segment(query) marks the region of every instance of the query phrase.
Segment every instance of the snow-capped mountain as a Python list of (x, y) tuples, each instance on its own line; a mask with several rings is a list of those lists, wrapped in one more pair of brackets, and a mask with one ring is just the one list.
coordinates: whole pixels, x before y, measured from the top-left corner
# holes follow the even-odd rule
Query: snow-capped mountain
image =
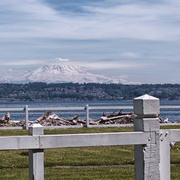
[(101, 75), (93, 74), (87, 71), (85, 68), (77, 66), (64, 65), (52, 64), (47, 64), (49, 65), (44, 65), (33, 71), (22, 74), (15, 72), (11, 70), (5, 73), (4, 71), (4, 75), (0, 77), (0, 82), (14, 82), (18, 83), (33, 82), (37, 82), (56, 83), (63, 83), (67, 82), (78, 83), (123, 83), (125, 82), (121, 79), (108, 77)]
[(26, 77), (25, 79), (28, 81), (34, 82), (38, 82), (57, 83), (69, 82), (78, 83), (120, 83), (120, 81), (119, 80), (104, 76), (90, 73), (84, 68), (82, 67), (66, 65), (44, 65), (34, 71), (25, 75)]

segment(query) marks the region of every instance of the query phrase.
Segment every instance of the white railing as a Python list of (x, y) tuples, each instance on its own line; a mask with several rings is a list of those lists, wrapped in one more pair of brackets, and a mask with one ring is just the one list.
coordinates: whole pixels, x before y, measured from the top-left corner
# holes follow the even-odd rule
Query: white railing
[[(119, 124), (111, 125), (113, 124), (103, 125), (91, 125), (89, 124), (90, 114), (90, 110), (118, 110), (122, 109), (129, 110), (133, 110), (133, 106), (91, 106), (87, 105), (84, 107), (49, 107), (35, 108), (31, 108), (27, 105), (23, 108), (0, 108), (0, 112), (24, 112), (25, 120), (25, 129), (28, 129), (29, 117), (29, 112), (32, 111), (46, 111), (50, 110), (57, 111), (75, 111), (73, 110), (81, 111), (85, 111), (86, 120), (86, 124), (85, 127), (104, 127), (102, 126), (109, 127), (115, 127), (119, 126), (122, 127), (129, 126), (133, 126), (133, 124)], [(45, 129), (64, 128), (75, 128), (84, 127), (80, 125), (74, 125), (72, 126), (47, 126), (43, 128)], [(180, 106), (160, 106), (160, 109), (180, 109)], [(1, 131), (3, 129), (21, 129), (24, 127), (0, 127)], [(169, 123), (167, 124), (160, 124), (163, 125), (175, 125), (176, 123), (169, 124)]]
[[(57, 111), (75, 111), (73, 110), (80, 111), (85, 111), (86, 117), (86, 123), (85, 127), (92, 127), (89, 124), (89, 118), (90, 120), (89, 114), (90, 116), (90, 110), (112, 110), (129, 109), (133, 109), (133, 106), (91, 106), (87, 105), (84, 107), (51, 107), (33, 108), (29, 108), (27, 104), (24, 108), (0, 108), (0, 112), (13, 112), (20, 111), (25, 113), (25, 129), (28, 129), (29, 116), (29, 112), (32, 111), (46, 111), (50, 110)], [(59, 128), (67, 128), (67, 126), (48, 126), (49, 127), (44, 127), (44, 129), (50, 128), (48, 129)], [(83, 127), (83, 126), (74, 125), (72, 126), (68, 126), (68, 127), (72, 128), (76, 128)], [(107, 128), (107, 126), (111, 127), (118, 126), (118, 125), (106, 125)], [(9, 129), (12, 127), (2, 127), (1, 129)], [(15, 127), (12, 129), (22, 129), (22, 127)], [(96, 127), (101, 127), (104, 125), (96, 125)], [(123, 125), (119, 125), (121, 126), (130, 126), (125, 124)], [(94, 125), (92, 126), (93, 128), (94, 126)]]
[(29, 149), (29, 180), (44, 180), (44, 149), (55, 148), (78, 147), (101, 146), (131, 145), (134, 145), (135, 173), (135, 180), (170, 180), (170, 143), (180, 141), (180, 129), (172, 130), (161, 130), (157, 116), (159, 113), (159, 99), (146, 95), (134, 99), (134, 111), (137, 117), (134, 121), (134, 132), (106, 133), (78, 134), (54, 135), (43, 135), (43, 128), (41, 125), (35, 124), (29, 127), (29, 136), (22, 136), (0, 137), (0, 150), (6, 150)]

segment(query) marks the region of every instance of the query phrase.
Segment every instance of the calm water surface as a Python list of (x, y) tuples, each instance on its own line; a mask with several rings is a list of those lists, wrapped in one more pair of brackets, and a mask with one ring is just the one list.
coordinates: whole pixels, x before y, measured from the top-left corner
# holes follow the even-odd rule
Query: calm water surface
[[(121, 101), (68, 101), (50, 102), (52, 101), (46, 102), (0, 102), (0, 108), (24, 108), (26, 104), (27, 106), (31, 108), (37, 108), (42, 107), (40, 108), (47, 107), (84, 107), (88, 104), (90, 106), (133, 106), (133, 101), (127, 100), (123, 100)], [(180, 109), (161, 109), (160, 114), (163, 120), (167, 118), (171, 121), (180, 121)], [(85, 111), (69, 111), (65, 110), (67, 111), (53, 111), (52, 115), (53, 114), (57, 114), (59, 117), (66, 118), (70, 118), (76, 114), (80, 114), (80, 119), (84, 119), (86, 118)], [(116, 109), (114, 110), (90, 110), (90, 118), (93, 119), (99, 119), (102, 115), (103, 111), (109, 114), (116, 110), (117, 112), (120, 110)], [(24, 120), (25, 118), (25, 114), (22, 110), (21, 112), (10, 112), (11, 118), (11, 120)], [(29, 114), (29, 120), (33, 121), (34, 120), (41, 116), (45, 111), (30, 111)], [(173, 105), (180, 106), (180, 100), (172, 101), (160, 101), (160, 105), (164, 105), (173, 106)], [(7, 112), (3, 111), (5, 112), (0, 111), (0, 117), (1, 117)], [(123, 110), (123, 112), (131, 112), (134, 110), (125, 109), (127, 110)], [(51, 109), (52, 108), (48, 109), (51, 110)]]

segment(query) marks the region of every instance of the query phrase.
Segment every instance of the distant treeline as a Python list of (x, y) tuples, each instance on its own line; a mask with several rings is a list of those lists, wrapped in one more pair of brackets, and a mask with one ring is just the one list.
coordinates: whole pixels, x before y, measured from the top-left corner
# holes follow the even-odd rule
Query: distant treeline
[(39, 82), (34, 83), (21, 84), (5, 83), (0, 83), (0, 101), (7, 100), (14, 100), (33, 101), (54, 100), (52, 101), (59, 100), (131, 100), (136, 97), (140, 96), (144, 94), (148, 94), (159, 98), (162, 100), (166, 99), (169, 100), (180, 100), (180, 84), (150, 84), (134, 85), (112, 84), (108, 84), (86, 83), (82, 84), (74, 83), (56, 83), (50, 84)]

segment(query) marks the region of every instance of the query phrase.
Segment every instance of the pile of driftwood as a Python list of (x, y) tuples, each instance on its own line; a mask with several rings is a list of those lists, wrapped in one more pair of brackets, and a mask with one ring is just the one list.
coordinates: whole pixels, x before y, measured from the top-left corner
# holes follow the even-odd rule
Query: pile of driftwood
[(78, 118), (80, 115), (81, 114), (77, 114), (72, 117), (73, 118), (67, 119), (58, 117), (56, 114), (52, 114), (51, 116), (52, 110), (45, 112), (43, 115), (36, 120), (31, 123), (37, 124), (41, 124), (43, 126), (66, 126), (77, 125), (81, 125), (85, 124), (85, 121), (83, 120), (78, 119)]
[[(40, 124), (43, 126), (65, 126), (80, 125), (85, 126), (86, 124), (86, 120), (83, 120), (79, 119), (80, 114), (77, 114), (73, 116), (74, 117), (68, 119), (64, 118), (61, 118), (55, 114), (51, 114), (52, 112), (52, 110), (45, 112), (43, 115), (34, 121), (29, 121), (29, 125), (34, 124)], [(133, 123), (134, 119), (136, 116), (135, 114), (131, 113), (122, 113), (122, 111), (121, 109), (118, 113), (114, 112), (109, 115), (108, 114), (104, 112), (101, 118), (97, 120), (89, 120), (89, 124), (92, 125), (111, 124), (126, 124)], [(11, 114), (7, 113), (1, 118), (0, 119), (0, 126), (2, 127), (6, 127), (10, 126), (15, 127), (20, 126), (24, 127), (25, 126), (25, 122), (24, 120), (20, 121), (11, 121), (10, 119), (10, 115)]]
[[(43, 126), (63, 126), (80, 125), (85, 125), (86, 123), (86, 121), (84, 120), (80, 120), (79, 118), (80, 114), (77, 114), (72, 117), (73, 118), (67, 119), (61, 118), (56, 115), (55, 114), (51, 115), (52, 111), (51, 110), (47, 112), (46, 112), (39, 118), (32, 123), (37, 123), (42, 125)], [(102, 117), (100, 119), (96, 120), (91, 120), (90, 118), (89, 123), (90, 125), (107, 124), (126, 124), (133, 123), (134, 119), (136, 116), (135, 114), (131, 113), (122, 113), (122, 111), (121, 109), (118, 113), (114, 112), (112, 114), (108, 115), (107, 113), (103, 113)]]
[[(55, 114), (51, 114), (52, 112), (52, 110), (50, 110), (44, 113), (44, 114), (34, 121), (29, 121), (29, 125), (34, 124), (40, 124), (43, 126), (65, 126), (80, 125), (85, 126), (86, 124), (86, 120), (83, 120), (79, 119), (80, 114), (77, 114), (73, 116), (74, 117), (68, 119), (64, 118), (61, 118)], [(136, 118), (136, 115), (132, 113), (123, 113), (121, 109), (117, 114), (115, 110), (113, 113), (109, 114), (103, 112), (103, 115), (97, 120), (89, 120), (89, 125), (97, 125), (118, 124), (130, 124), (134, 123), (134, 119)], [(19, 121), (11, 121), (10, 119), (10, 115), (11, 114), (7, 113), (1, 118), (0, 119), (0, 126), (3, 127), (16, 127), (18, 126), (25, 127), (25, 120)], [(164, 121), (159, 117), (161, 123)]]
[(8, 112), (1, 118), (0, 119), (0, 127), (18, 127), (18, 126), (22, 127), (20, 126), (24, 127), (25, 125), (25, 120), (19, 121), (11, 121), (10, 118), (10, 113)]

